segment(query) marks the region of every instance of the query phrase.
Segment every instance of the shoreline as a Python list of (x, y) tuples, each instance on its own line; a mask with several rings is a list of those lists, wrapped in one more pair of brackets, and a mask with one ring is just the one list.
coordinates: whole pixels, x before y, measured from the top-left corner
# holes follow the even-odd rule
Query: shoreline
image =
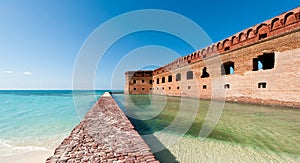
[(34, 151), (19, 153), (7, 156), (0, 156), (0, 162), (4, 162), (23, 163), (44, 163), (48, 157), (50, 157), (53, 153), (54, 150), (36, 150), (38, 151)]

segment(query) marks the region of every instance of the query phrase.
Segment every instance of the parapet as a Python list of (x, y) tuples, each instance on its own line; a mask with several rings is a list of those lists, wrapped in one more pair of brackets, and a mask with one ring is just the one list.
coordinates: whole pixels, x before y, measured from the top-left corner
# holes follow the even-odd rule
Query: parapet
[(225, 39), (183, 57), (181, 57), (170, 63), (166, 65), (155, 70), (153, 73), (156, 74), (164, 72), (166, 70), (176, 69), (176, 68), (185, 66), (192, 63), (198, 62), (213, 56), (225, 53), (229, 51), (259, 42), (265, 39), (270, 38), (270, 39), (275, 36), (300, 28), (300, 7), (299, 7), (281, 14), (271, 19), (265, 21), (259, 24), (253, 26), (231, 36)]

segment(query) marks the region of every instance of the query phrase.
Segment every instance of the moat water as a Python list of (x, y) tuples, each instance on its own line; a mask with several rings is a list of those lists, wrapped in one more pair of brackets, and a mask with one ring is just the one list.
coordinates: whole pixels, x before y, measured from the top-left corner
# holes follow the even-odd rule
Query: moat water
[(211, 102), (209, 101), (186, 98), (160, 96), (154, 95), (118, 95), (113, 96), (134, 125), (140, 134), (145, 136), (152, 135), (159, 141), (151, 141), (147, 142), (151, 148), (157, 143), (165, 146), (166, 150), (157, 151), (156, 155), (158, 159), (163, 162), (169, 162), (170, 160), (182, 162), (237, 162), (269, 162), (273, 161), (278, 162), (300, 162), (300, 109), (295, 109), (243, 104), (229, 103), (225, 103), (221, 116), (215, 127), (206, 139), (199, 139), (199, 133), (204, 123), (210, 119), (205, 119), (208, 112)]

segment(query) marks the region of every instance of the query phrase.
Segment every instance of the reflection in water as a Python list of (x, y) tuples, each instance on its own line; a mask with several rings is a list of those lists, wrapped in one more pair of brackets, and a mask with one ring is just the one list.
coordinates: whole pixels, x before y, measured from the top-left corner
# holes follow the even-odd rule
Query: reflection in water
[[(221, 117), (217, 125), (212, 132), (204, 142), (211, 141), (220, 142), (228, 144), (235, 145), (245, 148), (251, 148), (259, 151), (275, 153), (276, 155), (285, 156), (296, 158), (300, 158), (300, 110), (244, 104), (226, 103)], [(192, 119), (194, 123), (186, 130), (185, 135), (186, 142), (193, 140), (198, 140), (199, 133), (208, 111), (210, 101), (199, 100), (195, 99), (173, 97), (149, 95), (114, 95), (114, 97), (126, 114), (135, 115), (130, 120), (141, 135), (153, 134), (158, 135), (163, 133), (167, 134), (169, 139), (173, 136), (180, 135), (186, 126), (186, 122)], [(181, 102), (184, 101), (183, 112), (179, 114), (181, 123), (176, 123), (176, 125), (171, 125), (178, 116)], [(193, 108), (198, 102), (196, 114)], [(146, 120), (142, 119), (147, 115), (151, 115)], [(133, 102), (127, 102), (129, 98)], [(167, 146), (168, 149), (173, 148)], [(166, 142), (160, 141), (164, 144)], [(193, 120), (194, 115), (196, 118)]]

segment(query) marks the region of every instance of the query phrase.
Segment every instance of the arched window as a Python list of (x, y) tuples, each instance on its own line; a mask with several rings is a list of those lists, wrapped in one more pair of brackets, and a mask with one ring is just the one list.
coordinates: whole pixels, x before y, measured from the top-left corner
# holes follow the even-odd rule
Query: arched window
[(224, 51), (230, 50), (230, 42), (227, 38), (226, 41), (225, 39), (223, 43)]
[(162, 77), (162, 83), (165, 83), (165, 77)]
[(169, 75), (168, 78), (168, 82), (172, 82), (172, 75)]
[(181, 81), (181, 75), (182, 74), (178, 73), (176, 75), (176, 81)]
[(226, 62), (221, 65), (221, 74), (224, 75), (234, 74), (234, 62), (228, 61), (230, 62)]
[(255, 36), (253, 29), (249, 29), (247, 32), (247, 38), (251, 38)]
[(273, 30), (281, 27), (280, 19), (278, 18), (276, 18), (272, 20), (271, 25), (271, 30)]
[(290, 12), (285, 15), (284, 24), (287, 25), (294, 23), (296, 20), (296, 19), (293, 12)]
[(239, 36), (239, 41), (244, 41), (246, 39), (244, 33), (240, 33)]
[(186, 74), (186, 79), (189, 80), (193, 79), (193, 71), (188, 71)]
[(268, 35), (267, 35), (269, 31), (269, 29), (267, 25), (268, 24), (263, 24), (265, 23), (261, 24), (256, 28), (256, 31), (259, 36), (259, 40), (266, 38), (267, 38)]

